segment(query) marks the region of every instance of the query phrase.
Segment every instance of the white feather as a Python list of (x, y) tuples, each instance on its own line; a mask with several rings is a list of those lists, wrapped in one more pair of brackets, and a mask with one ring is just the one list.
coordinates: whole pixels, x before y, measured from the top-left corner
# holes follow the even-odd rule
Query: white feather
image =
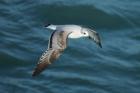
[(70, 38), (74, 38), (87, 37), (88, 35), (89, 34), (84, 34), (81, 32), (86, 32), (86, 29), (84, 29), (80, 26), (76, 25), (51, 25), (47, 27), (45, 27), (52, 30), (65, 31), (72, 31), (72, 33), (67, 37)]

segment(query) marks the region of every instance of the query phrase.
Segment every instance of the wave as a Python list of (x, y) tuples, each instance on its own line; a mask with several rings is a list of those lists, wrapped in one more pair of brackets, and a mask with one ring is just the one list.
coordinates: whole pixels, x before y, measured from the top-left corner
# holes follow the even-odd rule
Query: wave
[(128, 28), (139, 27), (137, 26), (139, 25), (134, 22), (138, 19), (133, 18), (129, 18), (123, 14), (116, 11), (116, 13), (114, 10), (114, 14), (111, 14), (105, 11), (89, 5), (68, 6), (64, 5), (65, 6), (59, 5), (47, 5), (43, 4), (38, 6), (33, 6), (31, 9), (33, 14), (37, 13), (36, 16), (37, 14), (36, 18), (42, 15), (43, 15), (41, 20), (49, 21), (50, 22), (56, 24), (77, 24), (88, 25), (99, 28), (109, 28), (113, 29)]

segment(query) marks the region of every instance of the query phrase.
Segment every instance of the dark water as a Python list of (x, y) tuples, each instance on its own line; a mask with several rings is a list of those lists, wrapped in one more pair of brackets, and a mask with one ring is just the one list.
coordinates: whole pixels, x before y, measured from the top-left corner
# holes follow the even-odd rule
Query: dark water
[[(0, 93), (140, 93), (140, 0), (0, 0)], [(48, 22), (55, 24), (74, 24), (83, 25), (94, 29), (101, 34), (103, 47), (102, 49), (98, 48), (93, 42), (86, 39), (69, 40), (69, 45), (68, 47), (61, 57), (44, 72), (39, 76), (35, 78), (31, 77), (32, 72), (38, 60), (42, 53), (47, 47), (48, 40), (51, 32), (44, 28), (43, 29), (43, 25)]]

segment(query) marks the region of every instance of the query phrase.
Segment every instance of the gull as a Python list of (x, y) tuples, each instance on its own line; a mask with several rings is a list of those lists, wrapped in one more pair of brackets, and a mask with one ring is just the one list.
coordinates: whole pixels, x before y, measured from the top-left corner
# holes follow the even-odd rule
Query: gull
[(32, 76), (36, 76), (38, 75), (48, 67), (48, 65), (49, 65), (57, 59), (59, 58), (59, 57), (66, 48), (67, 46), (67, 39), (70, 38), (74, 39), (84, 37), (88, 37), (94, 41), (98, 46), (102, 48), (101, 41), (99, 34), (95, 31), (89, 28), (86, 28), (82, 26), (76, 25), (59, 25), (47, 24), (45, 27), (48, 29), (53, 30), (53, 31), (50, 37), (47, 51), (44, 52), (40, 58), (39, 61), (34, 70)]

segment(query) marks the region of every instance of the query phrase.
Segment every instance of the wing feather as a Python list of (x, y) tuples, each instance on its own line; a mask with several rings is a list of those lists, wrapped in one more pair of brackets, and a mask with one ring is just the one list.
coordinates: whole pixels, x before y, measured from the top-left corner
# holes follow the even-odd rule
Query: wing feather
[(31, 76), (35, 76), (39, 74), (44, 70), (53, 62), (55, 61), (53, 60), (56, 60), (60, 55), (61, 54), (59, 50), (49, 50), (44, 54), (42, 55), (35, 69), (34, 70), (33, 75)]
[(49, 43), (48, 51), (45, 51), (42, 56), (41, 56), (37, 65), (33, 72), (32, 76), (37, 76), (39, 74), (48, 67), (48, 65), (55, 61), (61, 54), (67, 46), (67, 41), (68, 35), (72, 32), (60, 31), (57, 31), (53, 32), (50, 38)]

